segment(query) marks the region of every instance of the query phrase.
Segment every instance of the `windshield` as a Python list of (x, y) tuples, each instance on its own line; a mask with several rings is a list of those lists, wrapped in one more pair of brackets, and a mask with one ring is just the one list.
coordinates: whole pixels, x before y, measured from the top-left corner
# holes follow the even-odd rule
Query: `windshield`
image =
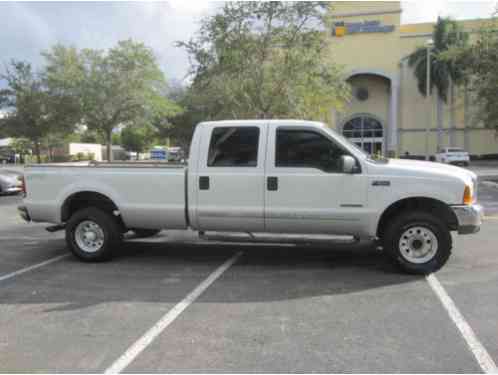
[(450, 152), (466, 152), (463, 149), (459, 148), (448, 148), (447, 151)]
[(370, 156), (366, 151), (359, 147), (348, 139), (333, 129), (330, 128), (326, 126), (325, 125), (324, 129), (326, 132), (330, 134), (333, 138), (338, 139), (342, 142), (353, 148), (359, 152), (368, 159)]

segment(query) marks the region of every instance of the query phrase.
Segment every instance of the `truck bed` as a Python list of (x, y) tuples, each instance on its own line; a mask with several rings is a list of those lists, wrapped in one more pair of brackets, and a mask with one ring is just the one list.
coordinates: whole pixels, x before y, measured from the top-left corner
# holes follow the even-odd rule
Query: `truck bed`
[(128, 162), (116, 162), (112, 163), (92, 163), (87, 165), (63, 164), (56, 165), (50, 164), (32, 165), (25, 167), (27, 194), (25, 204), (33, 221), (40, 221), (56, 223), (61, 223), (61, 208), (66, 200), (77, 193), (86, 192), (93, 192), (101, 194), (107, 197), (115, 203), (127, 228), (158, 228), (182, 229), (187, 227), (186, 208), (186, 166), (179, 164)]

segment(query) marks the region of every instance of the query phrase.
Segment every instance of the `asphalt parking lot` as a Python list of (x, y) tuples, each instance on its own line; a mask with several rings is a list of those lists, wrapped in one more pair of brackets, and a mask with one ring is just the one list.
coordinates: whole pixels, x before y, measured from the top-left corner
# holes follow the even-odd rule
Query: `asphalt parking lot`
[[(478, 235), (456, 237), (452, 258), (434, 279), (400, 274), (369, 244), (327, 247), (227, 244), (208, 243), (197, 240), (193, 235), (166, 231), (154, 239), (126, 241), (115, 261), (99, 264), (84, 264), (67, 254), (62, 233), (46, 233), (44, 225), (24, 223), (15, 215), (19, 197), (0, 197), (0, 372), (100, 372), (105, 371), (148, 372), (484, 372), (498, 360), (498, 188), (491, 184), (480, 184), (479, 194), (489, 216)], [(434, 290), (440, 285), (452, 304)]]

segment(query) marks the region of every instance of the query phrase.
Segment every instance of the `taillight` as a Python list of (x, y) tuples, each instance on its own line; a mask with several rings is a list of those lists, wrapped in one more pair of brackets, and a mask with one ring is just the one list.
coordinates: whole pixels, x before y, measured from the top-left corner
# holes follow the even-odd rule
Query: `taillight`
[(470, 186), (468, 185), (466, 185), (464, 189), (463, 200), (463, 204), (467, 205), (471, 205), (473, 201), (472, 190)]
[(20, 176), (18, 177), (21, 183), (21, 189), (22, 193), (26, 196), (27, 193), (26, 188), (25, 178), (24, 176)]

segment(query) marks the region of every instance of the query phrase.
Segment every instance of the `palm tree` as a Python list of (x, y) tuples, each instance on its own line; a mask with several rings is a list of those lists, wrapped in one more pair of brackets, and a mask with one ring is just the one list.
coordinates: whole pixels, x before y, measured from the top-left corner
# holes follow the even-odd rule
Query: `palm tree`
[[(443, 57), (445, 52), (454, 47), (464, 47), (468, 42), (469, 37), (468, 33), (464, 32), (458, 23), (450, 18), (446, 18), (438, 17), (432, 35), (434, 45), (431, 51), (431, 94), (434, 86), (437, 88), (438, 94), (446, 103), (448, 96), (448, 89), (452, 80), (454, 84), (459, 84), (463, 78), (463, 69), (457, 61), (453, 60), (451, 61)], [(421, 94), (425, 96), (426, 82), (427, 77), (426, 73), (427, 65), (427, 51), (425, 47), (419, 47), (408, 57), (408, 65), (414, 69), (415, 78), (417, 78), (418, 88)]]
[[(464, 64), (454, 58), (448, 59), (448, 53), (453, 50), (464, 47), (468, 44), (469, 34), (464, 32), (459, 24), (455, 21), (449, 18), (444, 18), (438, 17), (436, 24), (433, 31), (433, 39), (434, 45), (430, 52), (431, 73), (430, 82), (430, 94), (435, 86), (437, 90), (438, 100), (437, 122), (438, 126), (438, 139), (437, 144), (439, 148), (441, 141), (442, 116), (440, 102), (447, 102), (449, 89), (451, 98), (450, 109), (450, 126), (455, 127), (455, 94), (454, 90), (455, 86), (461, 84), (464, 80)], [(425, 47), (419, 47), (409, 56), (408, 63), (413, 68), (419, 91), (424, 96), (426, 95), (427, 63), (427, 51)], [(450, 131), (450, 145), (454, 145), (454, 134)]]
[[(443, 18), (439, 16), (433, 31), (433, 40), (434, 44), (432, 49), (430, 58), (431, 66), (430, 89), (432, 94), (432, 89), (436, 86), (438, 95), (444, 102), (447, 102), (449, 88), (451, 83), (459, 85), (464, 77), (463, 66), (457, 61), (444, 58), (444, 53), (450, 49), (456, 47), (464, 47), (468, 42), (468, 33), (464, 32), (458, 23), (450, 18)], [(414, 68), (414, 73), (417, 80), (419, 92), (424, 96), (426, 95), (426, 80), (427, 52), (425, 47), (419, 47), (409, 56), (408, 63), (410, 67)]]

